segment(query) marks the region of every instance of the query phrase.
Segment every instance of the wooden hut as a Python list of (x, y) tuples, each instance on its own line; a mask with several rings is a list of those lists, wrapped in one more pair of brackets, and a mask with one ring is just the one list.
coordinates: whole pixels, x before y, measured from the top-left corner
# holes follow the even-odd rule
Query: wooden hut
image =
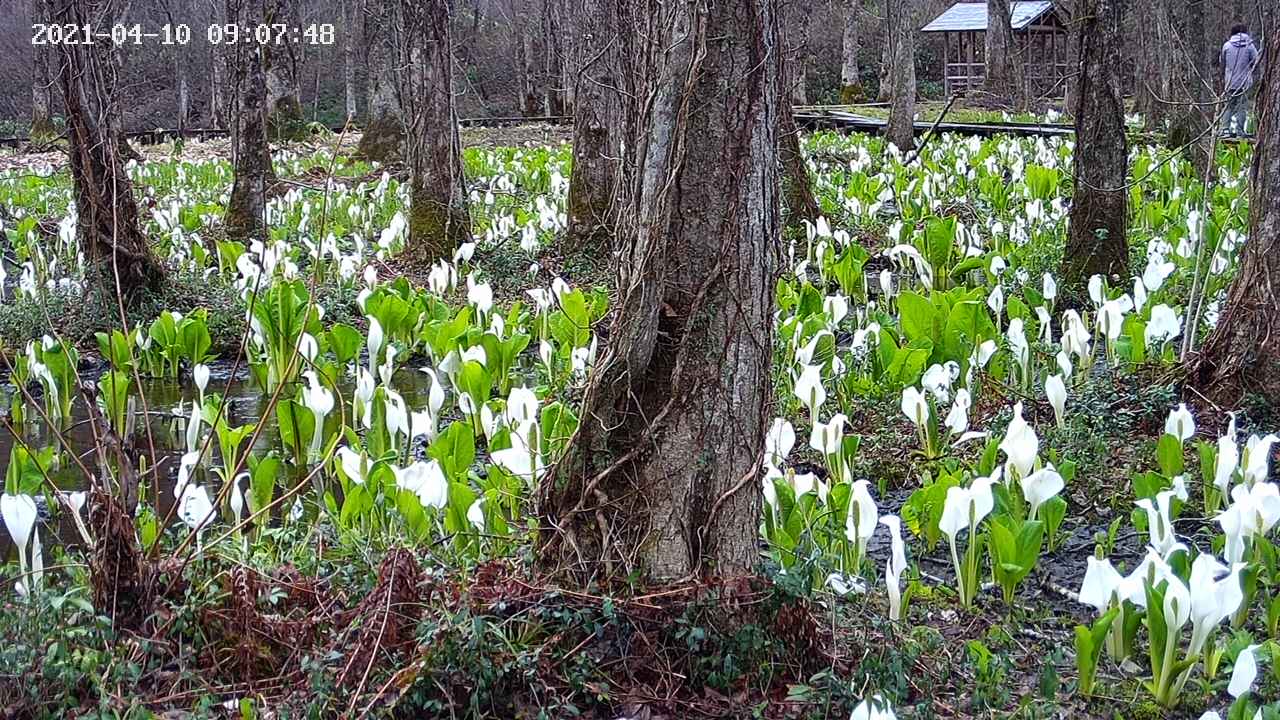
[[(1051, 0), (1016, 0), (1010, 3), (1017, 53), (1023, 62), (1024, 92), (1028, 98), (1065, 97), (1070, 55), (1066, 23)], [(986, 1), (967, 1), (956, 3), (920, 30), (925, 33), (941, 34), (943, 42), (943, 72), (945, 93), (947, 97), (981, 87), (985, 77), (985, 35), (988, 25), (988, 10)]]

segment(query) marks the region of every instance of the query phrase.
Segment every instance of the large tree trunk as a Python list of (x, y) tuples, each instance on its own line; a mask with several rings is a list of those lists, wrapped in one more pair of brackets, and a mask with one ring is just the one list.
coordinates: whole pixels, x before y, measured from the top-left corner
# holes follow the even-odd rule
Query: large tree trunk
[(1009, 0), (987, 0), (988, 18), (988, 26), (985, 36), (985, 72), (984, 89), (1001, 101), (1017, 103), (1022, 94), (1022, 82), (1016, 42), (1011, 23), (1012, 17)]
[(1172, 56), (1170, 64), (1170, 92), (1168, 146), (1182, 150), (1202, 178), (1207, 176), (1214, 139), (1210, 130), (1212, 119), (1212, 76), (1206, 51), (1205, 26), (1205, 0), (1169, 0), (1174, 8), (1167, 14), (1173, 22), (1170, 34), (1169, 52)]
[[(237, 43), (230, 46), (231, 60), (229, 64), (236, 103), (232, 116), (234, 122), (233, 149), (234, 176), (232, 190), (224, 221), (227, 236), (233, 239), (266, 241), (265, 210), (267, 186), (275, 180), (267, 136), (267, 91), (264, 66), (264, 51), (255, 43)], [(226, 0), (227, 21), (252, 27), (263, 20), (259, 0)]]
[[(1280, 407), (1280, 185), (1276, 180), (1280, 175), (1280, 53), (1268, 52), (1263, 54), (1264, 76), (1257, 98), (1259, 121), (1256, 146), (1251, 173), (1250, 230), (1242, 254), (1239, 271), (1230, 288), (1215, 329), (1201, 351), (1195, 374), (1195, 384), (1207, 398), (1224, 408), (1238, 407), (1246, 395), (1257, 395), (1267, 407)], [(1271, 14), (1267, 28), (1267, 38), (1280, 38), (1280, 14)]]
[[(52, 70), (50, 66), (51, 56), (54, 51), (47, 45), (33, 45), (32, 112), (30, 129), (28, 135), (31, 144), (38, 146), (48, 144), (58, 133), (53, 121), (52, 98)], [(30, 0), (30, 14), (32, 23), (51, 21), (51, 15), (45, 0)]]
[[(163, 281), (163, 268), (152, 253), (140, 226), (138, 209), (121, 156), (122, 128), (117, 92), (119, 57), (110, 43), (58, 44), (59, 73), (66, 113), (71, 168), (76, 200), (78, 242), (95, 288), (130, 299), (137, 291)], [(53, 22), (111, 28), (119, 17), (120, 0), (55, 0)]]
[(406, 69), (399, 76), (398, 97), (408, 126), (406, 146), (411, 172), (411, 200), (407, 257), (414, 262), (427, 263), (450, 255), (454, 249), (471, 238), (467, 199), (461, 157), (461, 147), (454, 105), (448, 0), (398, 0), (402, 23), (397, 34), (398, 67)]
[(914, 123), (916, 92), (914, 6), (913, 0), (904, 0), (900, 2), (891, 3), (888, 9), (889, 39), (892, 53), (891, 106), (886, 131), (886, 138), (902, 150), (914, 148)]
[(616, 227), (617, 213), (625, 203), (625, 179), (622, 173), (622, 155), (632, 143), (634, 124), (630, 99), (633, 95), (634, 83), (630, 80), (628, 68), (633, 66), (630, 44), (633, 30), (628, 3), (617, 0), (579, 0), (574, 14), (581, 25), (580, 43), (584, 63), (576, 80), (573, 134), (573, 158), (569, 189), (567, 247), (580, 248), (612, 243)]
[[(276, 140), (287, 140), (298, 139), (306, 135), (306, 124), (300, 100), (300, 76), (298, 50), (293, 43), (286, 42), (278, 44), (270, 43), (262, 46), (263, 50), (267, 93), (266, 98), (269, 137)], [(264, 22), (269, 25), (284, 24), (293, 29), (301, 26), (298, 0), (262, 0), (263, 6)]]
[(841, 102), (852, 103), (862, 101), (864, 93), (858, 61), (859, 41), (859, 15), (862, 0), (846, 0), (842, 10), (843, 31), (842, 35), (841, 92)]
[(384, 163), (401, 158), (404, 136), (404, 121), (397, 96), (397, 70), (395, 66), (396, 48), (393, 38), (392, 25), (396, 16), (390, 4), (399, 0), (365, 0), (365, 37), (368, 54), (369, 93), (367, 105), (367, 121), (356, 153), (367, 160)]
[(665, 49), (641, 136), (634, 230), (616, 263), (622, 295), (606, 349), (586, 392), (581, 424), (566, 457), (543, 479), (538, 498), (544, 528), (538, 549), (542, 564), (579, 574), (621, 577), (632, 570), (654, 579), (748, 573), (758, 561), (760, 460), (769, 407), (773, 345), (773, 285), (779, 263), (780, 200), (777, 167), (778, 78), (772, 54), (781, 50), (773, 0), (697, 0), (664, 8), (679, 15), (646, 40)]
[(1075, 113), (1076, 144), (1073, 167), (1074, 193), (1069, 218), (1069, 235), (1064, 253), (1063, 276), (1067, 287), (1078, 293), (1092, 275), (1099, 274), (1119, 282), (1127, 278), (1127, 147), (1124, 120), (1124, 108), (1118, 69), (1122, 55), (1122, 31), (1126, 0), (1087, 0), (1081, 4), (1078, 95)]

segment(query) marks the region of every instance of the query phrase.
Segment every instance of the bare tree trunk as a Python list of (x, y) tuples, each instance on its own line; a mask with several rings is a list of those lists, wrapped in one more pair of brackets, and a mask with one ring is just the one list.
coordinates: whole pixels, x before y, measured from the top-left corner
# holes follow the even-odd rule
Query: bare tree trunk
[(410, 260), (425, 264), (450, 255), (455, 248), (471, 239), (467, 199), (461, 159), (461, 147), (454, 106), (448, 0), (399, 0), (401, 24), (396, 27), (397, 67), (407, 68), (398, 78), (398, 97), (407, 125), (407, 153), (411, 170), (411, 206), (409, 214), (409, 237), (406, 254)]
[(1168, 0), (1174, 5), (1169, 17), (1173, 20), (1171, 32), (1170, 95), (1169, 118), (1168, 146), (1180, 149), (1196, 169), (1198, 176), (1205, 177), (1209, 168), (1213, 139), (1210, 130), (1212, 119), (1212, 83), (1206, 50), (1204, 6), (1205, 0)]
[[(211, 128), (228, 128), (228, 107), (231, 103), (227, 90), (227, 74), (226, 69), (227, 55), (222, 48), (210, 46), (209, 51), (210, 80), (209, 95), (209, 105), (206, 115), (206, 120)], [(221, 25), (225, 22), (225, 2), (221, 0), (209, 0), (210, 10), (208, 17), (211, 23)]]
[(1148, 21), (1136, 23), (1138, 39), (1138, 56), (1135, 60), (1136, 79), (1135, 86), (1135, 111), (1142, 115), (1145, 131), (1152, 132), (1163, 128), (1166, 114), (1163, 102), (1167, 100), (1169, 95), (1167, 85), (1169, 55), (1167, 30), (1169, 26), (1166, 0), (1138, 0), (1136, 11), (1137, 17), (1148, 18)]
[[(175, 114), (176, 127), (179, 137), (185, 137), (190, 114), (189, 62), (185, 56), (185, 48), (176, 45), (173, 49), (173, 61), (177, 87)], [(177, 0), (177, 13), (174, 12), (174, 2), (168, 1), (164, 2), (164, 13), (167, 21), (172, 27), (191, 18), (193, 8), (189, 6), (188, 0)]]
[[(234, 180), (224, 222), (229, 239), (266, 241), (265, 210), (267, 186), (275, 180), (267, 136), (267, 94), (264, 51), (257, 43), (237, 43), (228, 47), (232, 58), (229, 66), (237, 105), (230, 114), (234, 121), (233, 150)], [(243, 26), (253, 26), (264, 21), (259, 0), (226, 0), (226, 14), (229, 22), (236, 22)]]
[(842, 16), (843, 26), (842, 40), (841, 89), (841, 102), (852, 103), (862, 100), (864, 93), (861, 78), (861, 72), (858, 62), (859, 40), (859, 15), (862, 0), (845, 0)]
[[(306, 124), (300, 100), (300, 80), (298, 51), (292, 43), (285, 42), (279, 44), (269, 43), (262, 46), (263, 50), (267, 93), (266, 98), (269, 137), (278, 140), (291, 140), (303, 137), (306, 132)], [(264, 23), (270, 25), (283, 23), (296, 28), (301, 24), (298, 18), (298, 0), (263, 0)]]
[[(1251, 174), (1250, 229), (1242, 254), (1239, 271), (1228, 292), (1215, 329), (1202, 349), (1195, 370), (1195, 384), (1210, 400), (1225, 408), (1237, 407), (1249, 395), (1256, 395), (1269, 407), (1280, 407), (1280, 188), (1275, 181), (1280, 175), (1280, 53), (1266, 52), (1262, 58), (1265, 68), (1257, 100), (1259, 124)], [(1280, 14), (1273, 13), (1268, 20), (1268, 37), (1280, 38)]]
[(538, 493), (544, 529), (538, 548), (541, 564), (583, 576), (640, 573), (655, 579), (747, 573), (757, 564), (760, 513), (759, 466), (769, 409), (773, 344), (773, 284), (779, 264), (780, 203), (776, 153), (780, 90), (772, 53), (781, 51), (775, 5), (771, 0), (697, 0), (661, 8), (678, 16), (661, 24), (665, 32), (644, 36), (664, 49), (661, 68), (645, 114), (633, 230), (616, 263), (622, 295), (606, 349), (586, 392), (581, 425), (564, 460), (544, 478)]
[(622, 154), (631, 143), (634, 121), (630, 99), (635, 86), (629, 77), (628, 65), (633, 62), (630, 45), (632, 28), (629, 3), (616, 0), (579, 0), (574, 13), (581, 28), (581, 48), (584, 64), (576, 79), (573, 136), (573, 160), (569, 186), (567, 247), (574, 248), (611, 244), (616, 230), (617, 213), (626, 203), (625, 177), (622, 172)]
[[(97, 291), (111, 292), (131, 300), (139, 290), (163, 282), (163, 268), (152, 253), (139, 223), (139, 214), (128, 175), (124, 169), (121, 152), (121, 117), (117, 98), (118, 56), (110, 43), (58, 44), (59, 72), (66, 112), (71, 171), (75, 191), (77, 218), (77, 238)], [(53, 22), (111, 28), (119, 17), (120, 0), (56, 0)]]
[(911, 0), (901, 2), (890, 2), (888, 21), (890, 30), (889, 36), (892, 52), (891, 108), (886, 129), (886, 138), (901, 150), (914, 148), (914, 122), (916, 93), (914, 12), (916, 4)]
[(369, 96), (367, 106), (367, 120), (357, 151), (358, 155), (368, 160), (385, 163), (400, 158), (405, 134), (404, 123), (397, 95), (397, 83), (395, 62), (396, 52), (391, 27), (395, 17), (391, 4), (399, 0), (365, 0), (365, 39), (368, 50)]
[(1076, 146), (1073, 166), (1074, 194), (1069, 217), (1069, 235), (1064, 253), (1063, 276), (1067, 287), (1078, 294), (1092, 275), (1099, 274), (1119, 282), (1127, 277), (1127, 144), (1124, 121), (1124, 108), (1118, 69), (1122, 55), (1122, 29), (1125, 16), (1125, 0), (1086, 0), (1081, 3), (1078, 99), (1075, 114)]
[(341, 31), (343, 35), (343, 69), (345, 112), (345, 121), (349, 123), (354, 121), (358, 114), (358, 102), (356, 86), (356, 73), (355, 30), (357, 26), (354, 6), (355, 0), (341, 0), (342, 6), (343, 27)]
[[(52, 49), (46, 45), (33, 45), (32, 114), (28, 137), (31, 144), (37, 146), (45, 145), (55, 138), (58, 132), (53, 122), (52, 97), (52, 89), (53, 82), (51, 64)], [(32, 22), (49, 22), (52, 17), (45, 0), (30, 0), (29, 10)]]
[(563, 114), (564, 109), (563, 105), (564, 95), (561, 85), (563, 58), (563, 39), (560, 33), (560, 21), (558, 9), (559, 0), (542, 0), (542, 34), (544, 49), (543, 55), (542, 90), (543, 95), (542, 103), (545, 116), (551, 117)]
[(987, 0), (988, 16), (988, 26), (985, 36), (985, 71), (984, 90), (1004, 102), (1016, 102), (1022, 95), (1022, 75), (1017, 54), (1017, 46), (1011, 23), (1012, 14), (1009, 0)]

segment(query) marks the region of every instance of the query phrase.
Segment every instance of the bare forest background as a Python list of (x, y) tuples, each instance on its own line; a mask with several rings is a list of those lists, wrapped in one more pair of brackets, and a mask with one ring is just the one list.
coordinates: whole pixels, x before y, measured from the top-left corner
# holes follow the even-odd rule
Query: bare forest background
[[(575, 0), (455, 0), (452, 12), (456, 106), (460, 118), (561, 116), (571, 113), (573, 81), (583, 43), (575, 38)], [(188, 25), (193, 32), (190, 45), (166, 46), (154, 39), (124, 46), (120, 91), (126, 129), (225, 127), (226, 119), (218, 110), (218, 63), (224, 63), (228, 50), (210, 45), (205, 36), (208, 26), (225, 22), (222, 0), (132, 0), (120, 21), (154, 30), (166, 23)], [(851, 51), (866, 100), (881, 98), (886, 39), (885, 6), (883, 0), (798, 0), (783, 4), (787, 44), (795, 67), (792, 101), (800, 105), (841, 103), (846, 51)], [(297, 0), (289, 9), (293, 25), (332, 24), (336, 30), (334, 45), (291, 45), (297, 72), (297, 93), (306, 121), (340, 125), (351, 111), (355, 120), (364, 120), (371, 92), (367, 0)], [(0, 135), (24, 134), (30, 122), (37, 48), (31, 44), (34, 4), (29, 0), (0, 0)], [(1144, 33), (1145, 13), (1131, 13), (1125, 32), (1124, 85), (1132, 91), (1135, 69), (1177, 64), (1179, 53)], [(1206, 52), (1215, 51), (1236, 21), (1260, 28), (1260, 4), (1243, 0), (1226, 0), (1216, 12), (1205, 13)], [(925, 35), (916, 42), (915, 64), (921, 98), (941, 97), (941, 37)], [(951, 4), (951, 0), (924, 0), (913, 23), (917, 29)], [(181, 84), (188, 87), (186, 118), (179, 118)], [(61, 120), (59, 93), (52, 92), (54, 122)], [(1073, 11), (1072, 1), (1058, 3), (1068, 18)]]

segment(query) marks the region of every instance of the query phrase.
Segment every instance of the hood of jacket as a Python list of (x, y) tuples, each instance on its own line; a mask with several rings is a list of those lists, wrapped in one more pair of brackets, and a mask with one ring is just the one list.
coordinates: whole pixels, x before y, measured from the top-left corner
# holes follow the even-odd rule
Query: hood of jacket
[(1228, 42), (1235, 47), (1245, 47), (1252, 43), (1252, 37), (1247, 33), (1239, 33), (1232, 35)]

